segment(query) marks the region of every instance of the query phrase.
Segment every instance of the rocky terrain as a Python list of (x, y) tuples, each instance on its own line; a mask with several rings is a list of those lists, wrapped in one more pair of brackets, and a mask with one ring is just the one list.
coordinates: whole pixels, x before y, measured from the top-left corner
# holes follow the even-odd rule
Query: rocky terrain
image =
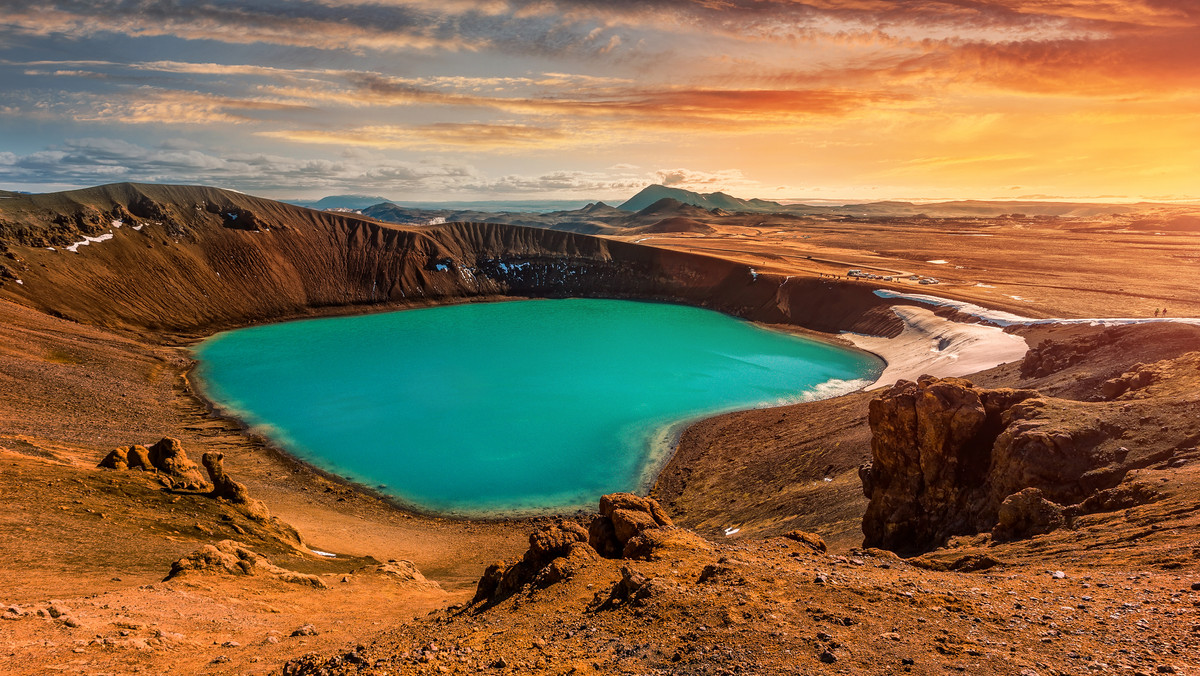
[[(857, 673), (1200, 673), (1200, 327), (1182, 324), (1011, 326), (1032, 348), (1024, 359), (963, 378), (925, 378), (822, 401), (729, 414), (691, 425), (650, 496), (606, 495), (597, 513), (536, 520), (457, 521), (406, 512), (379, 495), (297, 462), (196, 397), (188, 380), (188, 342), (223, 328), (295, 317), (510, 297), (582, 295), (655, 299), (703, 305), (793, 331), (898, 334), (900, 323), (876, 287), (825, 272), (867, 259), (884, 268), (933, 257), (911, 222), (873, 225), (854, 249), (847, 224), (796, 224), (787, 236), (746, 237), (746, 215), (708, 215), (646, 243), (500, 224), (389, 225), (353, 214), (317, 212), (210, 188), (119, 185), (52, 195), (16, 196), (0, 203), (0, 548), (7, 554), (0, 563), (0, 671), (94, 673)], [(1168, 273), (1187, 261), (1186, 236), (1119, 235), (1133, 243), (1118, 247), (1109, 229), (1096, 240), (1093, 276), (1045, 284), (1045, 301), (1005, 303), (1034, 317), (1077, 307), (1145, 317), (1153, 306), (1119, 311), (1134, 296), (1171, 303), (1173, 317), (1200, 303)], [(1027, 247), (1025, 263), (993, 253), (1018, 248), (1027, 230), (995, 227), (996, 238), (959, 238), (961, 260), (996, 268), (997, 285), (1017, 283), (1017, 269), (1054, 266)], [(982, 303), (991, 291), (965, 279), (936, 293)], [(893, 237), (889, 253), (867, 248), (884, 236)]]

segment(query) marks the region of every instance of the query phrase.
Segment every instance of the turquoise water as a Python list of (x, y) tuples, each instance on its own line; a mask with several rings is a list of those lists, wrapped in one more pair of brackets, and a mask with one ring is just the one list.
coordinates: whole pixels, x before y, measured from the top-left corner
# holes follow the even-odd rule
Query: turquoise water
[(209, 397), (253, 425), (265, 426), (269, 435), (295, 455), (326, 470), (350, 477), (424, 509), (454, 513), (526, 512), (593, 505), (601, 493), (643, 488), (666, 458), (672, 424), (721, 411), (790, 402), (852, 389), (878, 374), (882, 362), (871, 356), (764, 329), (719, 313), (685, 306), (623, 301), (572, 299), (470, 304), (360, 316), (309, 320), (255, 327), (218, 334), (197, 346), (198, 373)]

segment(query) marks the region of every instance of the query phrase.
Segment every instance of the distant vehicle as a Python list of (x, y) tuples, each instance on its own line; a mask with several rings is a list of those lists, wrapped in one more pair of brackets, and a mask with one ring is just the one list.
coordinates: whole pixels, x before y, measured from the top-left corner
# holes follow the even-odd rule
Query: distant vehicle
[(919, 281), (919, 284), (926, 285), (937, 284), (941, 283), (937, 279), (933, 278), (924, 278)]
[(847, 276), (852, 277), (857, 277), (864, 276), (862, 269), (852, 269), (847, 272)]
[(915, 274), (908, 276), (908, 279), (913, 281), (917, 281), (921, 279), (919, 275)]

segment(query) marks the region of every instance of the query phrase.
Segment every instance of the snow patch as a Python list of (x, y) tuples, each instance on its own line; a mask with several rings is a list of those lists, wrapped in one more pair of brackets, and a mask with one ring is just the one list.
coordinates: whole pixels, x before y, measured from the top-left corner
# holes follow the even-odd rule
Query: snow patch
[(91, 244), (109, 240), (115, 236), (110, 232), (96, 237), (92, 237), (84, 236), (84, 240), (74, 243), (65, 249), (77, 254), (79, 246), (86, 246)]
[(884, 289), (878, 289), (873, 292), (878, 297), (904, 299), (941, 307), (950, 307), (964, 314), (986, 321), (1001, 327), (1016, 325), (1067, 324), (1102, 326), (1113, 326), (1145, 323), (1174, 322), (1195, 325), (1200, 325), (1200, 318), (1173, 318), (1167, 317), (1151, 318), (1056, 318), (1034, 319), (999, 310), (994, 310), (963, 301), (959, 301), (923, 294), (910, 294)]
[(19, 279), (18, 279), (16, 280), (15, 280), (18, 285), (22, 285), (24, 284), (23, 280)]
[(858, 347), (879, 354), (887, 361), (887, 366), (874, 384), (876, 388), (890, 385), (900, 379), (915, 380), (921, 375), (928, 374), (940, 377), (963, 376), (1023, 358), (1029, 347), (1023, 337), (1005, 333), (1000, 327), (953, 322), (938, 316), (927, 308), (908, 306), (893, 306), (892, 311), (905, 323), (901, 334), (893, 339), (850, 333), (842, 334)]
[(133, 230), (138, 231), (142, 230), (144, 226), (144, 224), (138, 224), (140, 225), (133, 226)]
[(948, 264), (948, 260), (937, 259), (935, 260), (931, 260), (925, 261), (928, 263), (937, 265), (941, 265)]
[(114, 228), (119, 228), (123, 226), (124, 225), (123, 220), (119, 219), (116, 219), (111, 221), (111, 226)]
[(311, 552), (319, 556), (330, 558), (335, 558), (338, 555), (320, 550), (310, 549)]
[(425, 225), (430, 226), (439, 225), (447, 223), (446, 218), (442, 217), (435, 217), (425, 222)]
[(729, 527), (724, 529), (724, 536), (729, 537), (739, 532), (740, 532), (740, 528), (733, 527)]

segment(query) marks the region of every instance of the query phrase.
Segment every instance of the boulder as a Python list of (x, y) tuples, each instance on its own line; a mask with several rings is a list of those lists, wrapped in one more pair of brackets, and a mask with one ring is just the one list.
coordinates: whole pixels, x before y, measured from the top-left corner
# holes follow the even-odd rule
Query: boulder
[(207, 452), (202, 455), (202, 463), (208, 474), (213, 487), (212, 492), (212, 497), (225, 499), (236, 504), (245, 504), (251, 501), (247, 490), (244, 485), (233, 480), (225, 472), (223, 466), (223, 453), (217, 452)]
[(629, 493), (616, 493), (603, 496), (600, 501), (600, 515), (593, 520), (589, 527), (589, 544), (604, 557), (611, 558), (621, 558), (627, 544), (632, 538), (649, 529), (673, 526), (673, 522), (657, 502), (651, 498), (637, 496)]
[(139, 469), (145, 471), (154, 471), (155, 467), (151, 461), (149, 450), (145, 446), (139, 445), (131, 445), (127, 452), (127, 461), (129, 469)]
[(611, 518), (601, 515), (597, 515), (592, 520), (588, 528), (589, 537), (588, 542), (600, 555), (606, 558), (618, 558), (622, 556), (623, 547), (617, 539), (614, 526)]
[(712, 545), (702, 537), (688, 530), (672, 526), (647, 529), (630, 538), (626, 543), (621, 554), (621, 558), (649, 561), (661, 560), (668, 552), (684, 550), (689, 552), (708, 551), (712, 549)]
[(360, 568), (353, 571), (354, 575), (371, 574), (385, 576), (398, 582), (420, 586), (440, 588), (438, 583), (427, 579), (412, 562), (405, 560), (393, 560), (384, 563)]
[(575, 522), (561, 521), (553, 525), (540, 528), (529, 536), (529, 548), (524, 556), (524, 560), (533, 563), (544, 563), (567, 554), (572, 546), (577, 543), (587, 543), (589, 536), (588, 530)]
[(127, 460), (127, 451), (123, 449), (116, 449), (107, 454), (103, 460), (99, 463), (98, 467), (119, 470), (127, 470), (129, 467)]
[(1065, 524), (1064, 507), (1046, 499), (1042, 491), (1036, 488), (1028, 488), (1008, 496), (1001, 504), (998, 513), (998, 521), (992, 531), (993, 537), (999, 541), (1024, 539), (1056, 530)]
[(615, 535), (618, 542), (624, 545), (633, 537), (645, 530), (658, 528), (659, 524), (655, 520), (652, 515), (647, 512), (624, 509), (615, 509), (610, 516), (612, 521)]
[(628, 493), (615, 493), (601, 496), (599, 509), (601, 516), (612, 517), (614, 511), (620, 509), (645, 512), (651, 515), (657, 525), (662, 526), (672, 526), (673, 522), (656, 500), (648, 497), (642, 497)]
[(179, 439), (165, 437), (148, 448), (148, 455), (151, 465), (171, 480), (172, 487), (187, 490), (198, 490), (204, 488), (206, 485), (195, 463), (188, 458)]
[(823, 539), (818, 535), (808, 532), (800, 530), (793, 530), (784, 534), (784, 537), (797, 542), (819, 553), (825, 553), (827, 550), (827, 546)]

